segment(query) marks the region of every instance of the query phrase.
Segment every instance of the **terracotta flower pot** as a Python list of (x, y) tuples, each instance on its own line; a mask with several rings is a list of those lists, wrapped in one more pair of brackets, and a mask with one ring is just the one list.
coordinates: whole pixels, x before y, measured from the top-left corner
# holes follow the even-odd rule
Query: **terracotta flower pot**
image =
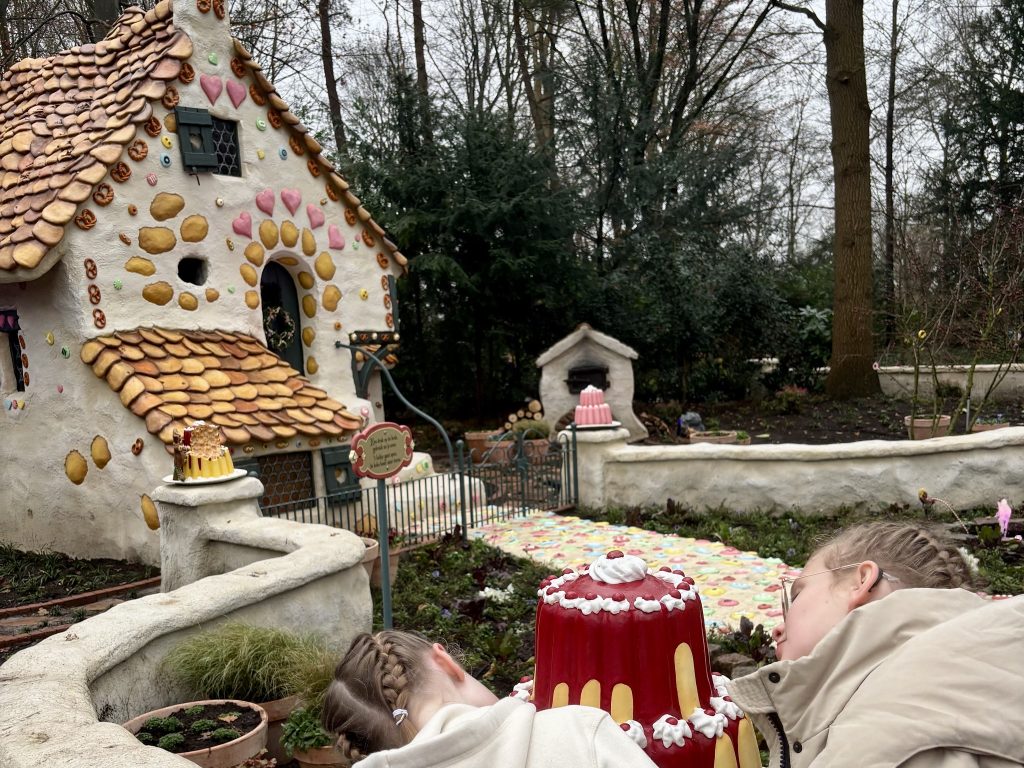
[(268, 718), (267, 713), (261, 706), (250, 702), (220, 699), (197, 701), (177, 704), (145, 713), (123, 724), (134, 736), (150, 718), (169, 716), (184, 709), (195, 706), (210, 706), (229, 704), (242, 708), (256, 710), (260, 716), (260, 722), (258, 726), (234, 740), (202, 749), (177, 754), (181, 757), (205, 768), (232, 768), (254, 756), (264, 749), (267, 739)]
[[(389, 583), (393, 586), (396, 579), (400, 560), (401, 550), (391, 549), (388, 556), (389, 568)], [(373, 570), (371, 574), (371, 586), (380, 588), (382, 584), (382, 576), (381, 559), (378, 557), (373, 563)]]
[(918, 417), (913, 419), (913, 424), (911, 428), (911, 416), (904, 417), (904, 424), (912, 436), (912, 439), (927, 439), (939, 436), (943, 436), (947, 433), (951, 420), (950, 415), (939, 415), (935, 417)]
[(269, 756), (275, 758), (280, 766), (289, 762), (284, 749), (280, 743), (283, 722), (297, 705), (299, 700), (298, 696), (293, 695), (279, 699), (260, 703), (261, 707), (267, 712), (268, 722), (266, 748)]
[(375, 570), (379, 569), (379, 559), (380, 555), (379, 548), (379, 542), (375, 539), (363, 536), (361, 537), (366, 549), (362, 560), (362, 564), (371, 580)]
[(332, 745), (304, 751), (300, 750), (294, 751), (293, 756), (302, 768), (312, 767), (321, 768), (348, 768), (351, 764), (337, 748)]
[(971, 428), (972, 433), (989, 431), (1004, 428), (1011, 426), (1009, 423), (975, 423)]
[(734, 431), (716, 431), (714, 432), (698, 432), (690, 434), (689, 439), (691, 443), (728, 444), (737, 444), (737, 433)]
[(490, 448), (496, 444), (489, 438), (502, 433), (491, 431), (467, 431), (464, 435), (464, 440), (470, 460), (476, 462), (481, 461)]

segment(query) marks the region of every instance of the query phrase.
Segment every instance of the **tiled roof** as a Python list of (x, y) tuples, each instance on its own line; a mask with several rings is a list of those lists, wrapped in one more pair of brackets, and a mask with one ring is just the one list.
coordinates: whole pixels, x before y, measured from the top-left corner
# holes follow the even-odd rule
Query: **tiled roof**
[(200, 419), (221, 427), (228, 445), (243, 445), (253, 441), (270, 442), (302, 435), (309, 437), (337, 437), (362, 427), (362, 418), (351, 413), (274, 354), (253, 337), (239, 333), (141, 328), (92, 339), (83, 345), (80, 358), (119, 395), (123, 405), (145, 421), (148, 431), (170, 446), (174, 429), (181, 429)]
[[(147, 12), (129, 7), (101, 43), (84, 45), (45, 59), (23, 59), (0, 78), (0, 276), (20, 270), (18, 279), (38, 276), (21, 274), (38, 268), (51, 247), (62, 241), (66, 225), (136, 136), (137, 128), (152, 116), (152, 102), (163, 98), (168, 82), (178, 77), (182, 62), (193, 54), (193, 45), (185, 33), (173, 27), (171, 0), (163, 0)], [(277, 93), (249, 52), (236, 40), (234, 46), (238, 58), (267, 105), (271, 125), (278, 117), (309, 154), (306, 167), (311, 175), (322, 178), (332, 199), (343, 201), (365, 225), (379, 236), (402, 268), (408, 263), (322, 153), (322, 148)]]
[(162, 98), (168, 82), (178, 76), (182, 61), (193, 54), (190, 38), (172, 27), (170, 0), (164, 0), (151, 10), (128, 9), (106, 39), (43, 59), (24, 59), (15, 64), (0, 81), (0, 270), (35, 269), (49, 250), (63, 238), (65, 225), (75, 216), (79, 204), (87, 199), (136, 134), (136, 128), (152, 115), (151, 100)]

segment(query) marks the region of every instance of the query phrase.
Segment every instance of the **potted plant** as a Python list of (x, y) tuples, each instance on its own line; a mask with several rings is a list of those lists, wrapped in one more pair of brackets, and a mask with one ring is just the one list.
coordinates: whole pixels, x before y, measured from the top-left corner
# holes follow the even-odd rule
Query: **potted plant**
[[(521, 436), (523, 443), (523, 453), (532, 464), (539, 464), (547, 453), (550, 445), (551, 425), (543, 419), (521, 419), (512, 424), (512, 435), (517, 438)], [(513, 446), (513, 458), (517, 448)]]
[(302, 707), (293, 711), (283, 726), (282, 744), (288, 757), (293, 757), (302, 768), (309, 766), (318, 766), (322, 768), (348, 768), (349, 762), (335, 746), (333, 737), (322, 727), (319, 714), (313, 707)]
[(313, 636), (304, 636), (283, 630), (229, 622), (211, 630), (194, 635), (176, 646), (163, 660), (162, 668), (169, 678), (196, 695), (212, 699), (230, 699), (256, 702), (266, 711), (268, 718), (267, 748), (273, 757), (283, 758), (284, 754), (279, 745), (282, 723), (297, 703), (302, 669), (321, 662), (326, 648), (322, 640)]
[(167, 750), (206, 768), (231, 768), (259, 754), (266, 744), (268, 718), (265, 710), (253, 703), (239, 700), (213, 699), (173, 705), (148, 712), (123, 724), (141, 743)]
[(1005, 420), (1003, 414), (999, 413), (992, 417), (979, 417), (974, 421), (970, 431), (974, 433), (1004, 428), (1011, 425)]
[(481, 461), (486, 453), (493, 445), (492, 440), (501, 435), (501, 431), (491, 430), (477, 430), (464, 432), (464, 442), (468, 452), (468, 456), (471, 461), (477, 462)]
[(736, 444), (741, 445), (750, 445), (752, 441), (750, 436), (748, 432), (739, 429), (736, 433)]
[(908, 416), (904, 417), (904, 423), (910, 437), (915, 440), (947, 435), (950, 429), (951, 416), (943, 414), (933, 414), (935, 415), (918, 417)]
[[(396, 579), (401, 555), (403, 550), (401, 546), (404, 540), (396, 528), (390, 528), (388, 534), (388, 553), (389, 575), (389, 583), (393, 586)], [(372, 587), (380, 588), (382, 584), (382, 575), (381, 558), (379, 557), (374, 561), (370, 581)]]
[(690, 431), (689, 438), (691, 443), (731, 444), (737, 444), (737, 431), (715, 430), (708, 430), (702, 432)]
[(379, 543), (375, 538), (364, 536), (360, 537), (364, 544), (365, 550), (362, 562), (368, 577), (372, 579), (373, 574), (375, 570), (379, 570), (379, 560), (380, 556)]

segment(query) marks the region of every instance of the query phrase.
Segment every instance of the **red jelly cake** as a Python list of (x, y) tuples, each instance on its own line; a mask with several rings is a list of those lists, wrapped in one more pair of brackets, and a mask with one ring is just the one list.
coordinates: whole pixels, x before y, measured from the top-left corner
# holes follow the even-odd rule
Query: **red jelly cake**
[[(538, 710), (579, 703), (608, 711), (621, 728), (662, 768), (760, 768), (760, 758), (751, 723), (726, 694), (721, 677), (711, 672), (702, 607), (695, 583), (680, 570), (650, 571), (643, 559), (614, 550), (579, 570), (567, 569), (559, 576), (549, 576), (540, 585), (536, 624), (536, 666), (531, 697)], [(527, 685), (520, 685), (516, 693), (525, 698)]]

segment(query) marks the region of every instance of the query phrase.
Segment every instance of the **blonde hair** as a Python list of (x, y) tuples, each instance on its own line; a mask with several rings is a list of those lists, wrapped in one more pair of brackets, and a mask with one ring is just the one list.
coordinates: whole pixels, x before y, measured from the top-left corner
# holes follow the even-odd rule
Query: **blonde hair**
[(395, 710), (407, 709), (410, 698), (417, 690), (426, 656), (431, 647), (431, 642), (418, 633), (393, 630), (384, 630), (374, 635), (363, 633), (354, 639), (348, 651), (336, 667), (334, 677), (326, 692), (323, 710), (323, 726), (337, 736), (337, 746), (350, 761), (355, 762), (374, 752), (404, 746), (415, 736), (416, 730), (408, 717), (400, 718), (393, 714)]
[(838, 532), (819, 546), (814, 555), (822, 555), (826, 568), (837, 568), (843, 565), (872, 560), (886, 573), (900, 578), (897, 587), (951, 588), (976, 586), (976, 579), (953, 539), (943, 529), (911, 522), (875, 521), (856, 525)]

